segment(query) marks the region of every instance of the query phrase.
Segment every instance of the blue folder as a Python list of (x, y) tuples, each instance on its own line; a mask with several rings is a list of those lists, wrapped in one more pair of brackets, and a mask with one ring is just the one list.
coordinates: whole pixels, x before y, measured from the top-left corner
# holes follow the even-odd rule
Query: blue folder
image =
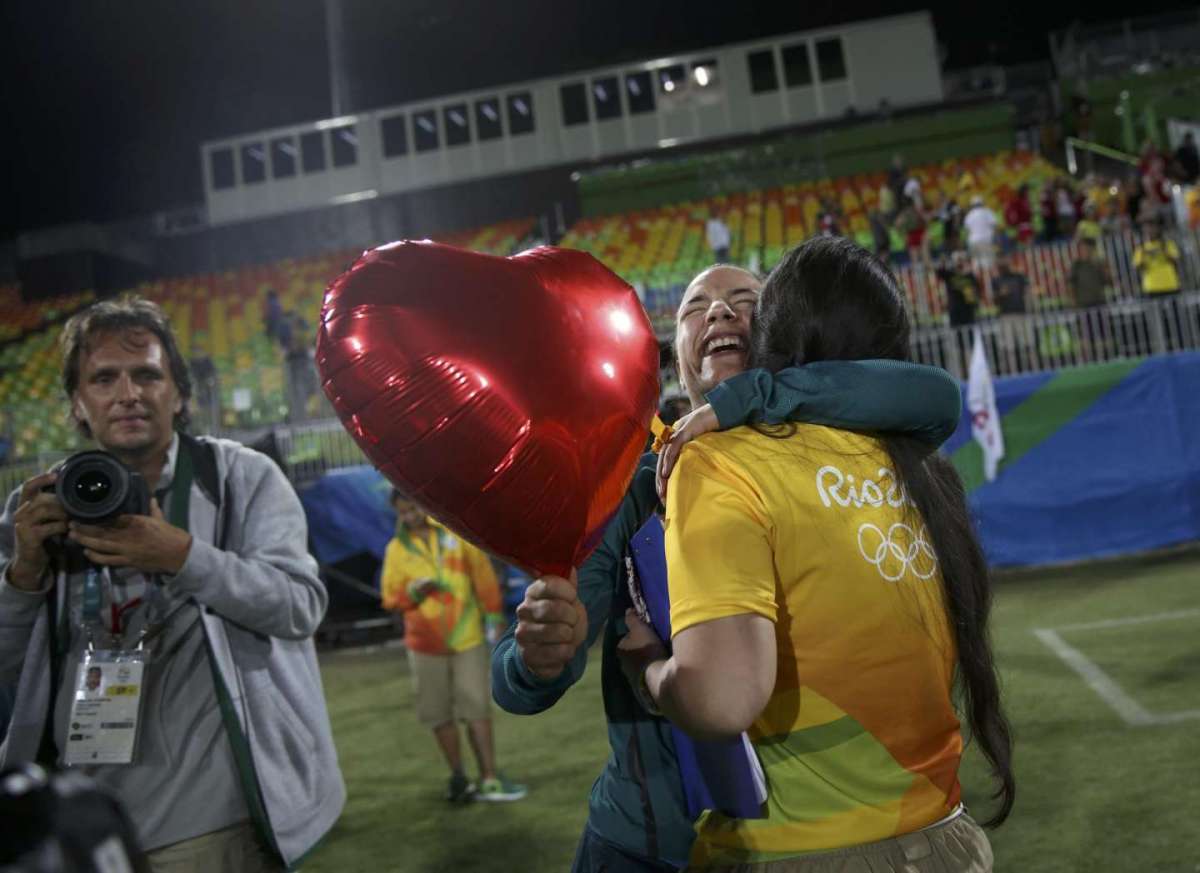
[[(744, 733), (735, 738), (715, 742), (695, 740), (671, 725), (689, 815), (695, 818), (705, 809), (716, 810), (735, 818), (761, 818), (765, 816), (763, 805), (766, 796), (765, 783), (761, 768), (748, 738)], [(656, 514), (635, 534), (630, 546), (639, 592), (631, 592), (635, 603), (643, 601), (653, 629), (665, 643), (671, 640), (668, 584), (663, 527)]]

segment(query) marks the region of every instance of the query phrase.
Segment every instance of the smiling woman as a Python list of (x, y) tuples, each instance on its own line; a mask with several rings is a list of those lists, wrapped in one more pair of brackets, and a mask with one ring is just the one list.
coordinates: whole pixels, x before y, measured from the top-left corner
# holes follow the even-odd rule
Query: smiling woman
[(745, 370), (749, 351), (751, 321), (762, 283), (755, 275), (739, 267), (716, 265), (699, 274), (687, 288), (678, 312), (675, 351), (680, 381), (695, 407), (703, 404), (703, 396), (726, 379)]

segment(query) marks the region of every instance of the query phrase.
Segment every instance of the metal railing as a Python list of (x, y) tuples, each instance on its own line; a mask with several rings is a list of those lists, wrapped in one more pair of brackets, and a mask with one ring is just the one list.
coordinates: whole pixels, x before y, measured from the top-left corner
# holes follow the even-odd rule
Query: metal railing
[[(1074, 305), (1074, 295), (1070, 285), (1071, 268), (1078, 255), (1078, 243), (1068, 238), (1046, 243), (1013, 249), (1007, 252), (1014, 270), (1023, 274), (1030, 281), (1025, 303), (1030, 313), (1068, 309)], [(1105, 233), (1099, 240), (1097, 253), (1107, 268), (1110, 280), (1108, 294), (1109, 302), (1128, 302), (1143, 299), (1140, 276), (1135, 266), (1136, 251), (1144, 241), (1142, 235), (1131, 230)], [(926, 264), (918, 260), (893, 268), (910, 301), (917, 322), (923, 324), (944, 321), (946, 313), (946, 291), (933, 262)], [(1177, 269), (1181, 289), (1200, 289), (1200, 231), (1183, 228), (1167, 232), (1163, 238), (1175, 242), (1180, 254)], [(986, 311), (994, 305), (993, 287), (998, 274), (997, 257), (972, 259), (971, 268), (980, 283), (982, 309)]]
[(993, 375), (1004, 376), (1050, 371), (1069, 367), (1141, 358), (1148, 355), (1200, 350), (1200, 292), (1160, 300), (1152, 298), (1115, 302), (1102, 306), (1025, 315), (1003, 315), (963, 326), (918, 328), (913, 337), (913, 357), (920, 362), (940, 366), (964, 380), (976, 332), (981, 335)]

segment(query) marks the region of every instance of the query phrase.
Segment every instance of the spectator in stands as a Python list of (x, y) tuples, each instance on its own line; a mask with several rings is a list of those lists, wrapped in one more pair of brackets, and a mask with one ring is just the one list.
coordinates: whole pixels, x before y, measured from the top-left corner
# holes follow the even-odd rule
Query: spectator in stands
[(992, 292), (999, 315), (1000, 325), (1000, 341), (1002, 349), (1021, 366), (1028, 365), (1035, 344), (1026, 317), (1029, 310), (1028, 290), (1029, 280), (1024, 274), (1014, 269), (1011, 255), (1001, 254), (997, 260), (997, 272), (992, 284)]
[[(431, 730), (451, 772), (446, 797), (450, 802), (519, 800), (527, 794), (526, 787), (503, 779), (496, 768), (491, 711), (488, 643), (494, 640), (505, 627), (500, 587), (489, 556), (429, 518), (415, 502), (396, 489), (390, 498), (397, 515), (396, 535), (387, 546), (381, 576), (382, 607), (404, 613), (404, 640), (414, 684), (417, 719)], [(478, 786), (465, 775), (460, 747), (458, 721), (465, 722), (480, 774)]]
[(193, 356), (190, 363), (192, 376), (196, 389), (197, 407), (202, 411), (204, 421), (210, 429), (217, 429), (220, 424), (220, 398), (218, 374), (212, 358), (204, 352)]
[(905, 181), (902, 192), (903, 196), (916, 205), (918, 209), (925, 210), (925, 205), (920, 178), (915, 175), (910, 175)]
[(271, 339), (275, 339), (281, 323), (284, 317), (284, 313), (276, 291), (272, 288), (267, 291), (264, 307), (264, 326), (266, 336)]
[(944, 261), (936, 273), (945, 285), (947, 296), (947, 308), (950, 327), (957, 327), (974, 324), (980, 295), (978, 279), (971, 270), (966, 254), (959, 252)]
[(1180, 145), (1176, 150), (1174, 156), (1174, 162), (1178, 173), (1177, 177), (1181, 183), (1189, 185), (1195, 184), (1200, 176), (1200, 153), (1197, 149), (1193, 133), (1189, 131), (1185, 135)]
[(1074, 236), (1075, 240), (1090, 239), (1094, 244), (1098, 244), (1104, 233), (1102, 226), (1096, 219), (1097, 213), (1097, 208), (1094, 204), (1089, 202), (1084, 207), (1082, 217), (1076, 226)]
[(1085, 359), (1094, 360), (1098, 358), (1097, 351), (1107, 344), (1108, 331), (1104, 313), (1098, 310), (1107, 302), (1106, 293), (1110, 280), (1107, 266), (1103, 258), (1098, 256), (1096, 240), (1084, 235), (1078, 239), (1077, 256), (1072, 264), (1069, 281), (1074, 306), (1082, 310), (1082, 335)]
[(943, 251), (949, 253), (962, 247), (962, 231), (964, 220), (963, 212), (956, 199), (948, 195), (944, 195), (936, 216), (943, 226)]
[[(601, 543), (579, 570), (577, 582), (549, 576), (534, 582), (518, 610), (519, 624), (498, 643), (492, 661), (495, 700), (511, 712), (533, 714), (552, 707), (583, 674), (592, 644), (604, 632), (602, 685), (612, 753), (592, 792), (588, 821), (572, 868), (575, 873), (671, 871), (685, 866), (695, 834), (687, 811), (670, 725), (641, 706), (640, 689), (628, 682), (618, 666), (616, 654), (631, 596), (626, 561), (632, 539), (658, 509), (654, 455), (646, 455)], [(956, 384), (943, 371), (913, 365), (828, 362), (818, 368), (785, 370), (772, 377), (760, 371), (743, 374), (760, 280), (740, 267), (717, 266), (700, 273), (687, 288), (677, 317), (675, 349), (680, 378), (696, 411), (677, 424), (682, 435), (707, 416), (726, 425), (750, 421), (812, 420), (867, 430), (900, 428), (932, 447), (953, 431), (962, 407)]]
[(1042, 242), (1049, 242), (1058, 238), (1059, 234), (1056, 190), (1057, 186), (1052, 182), (1045, 182), (1042, 187), (1039, 199), (1039, 209), (1042, 219), (1043, 225)]
[(1179, 267), (1180, 251), (1175, 241), (1164, 238), (1162, 223), (1152, 220), (1143, 224), (1143, 241), (1134, 251), (1134, 266), (1140, 277), (1143, 294), (1148, 298), (1162, 303), (1157, 324), (1161, 334), (1161, 343), (1151, 336), (1151, 350), (1161, 349), (1172, 350), (1181, 346), (1181, 316), (1183, 311), (1179, 305), (1180, 289)]
[(1143, 226), (1143, 242), (1135, 249), (1134, 265), (1139, 274), (1143, 293), (1147, 296), (1162, 299), (1180, 294), (1180, 286), (1178, 267), (1181, 253), (1173, 240), (1164, 239), (1162, 224), (1156, 221), (1148, 221)]
[(964, 222), (967, 232), (967, 245), (969, 254), (985, 270), (991, 270), (995, 251), (995, 235), (998, 219), (994, 212), (986, 206), (982, 197), (977, 195), (971, 200), (971, 209), (967, 212)]
[(818, 220), (819, 236), (841, 236), (841, 228), (840, 212), (832, 197), (822, 195), (821, 202), (821, 212)]
[[(141, 716), (131, 763), (86, 767), (91, 776), (124, 803), (154, 870), (218, 871), (279, 870), (295, 865), (333, 825), (343, 806), (345, 793), (330, 730), (312, 638), (327, 606), (327, 595), (307, 546), (306, 520), (293, 488), (271, 460), (235, 442), (186, 435), (191, 379), (165, 315), (155, 304), (136, 298), (100, 302), (73, 317), (62, 331), (63, 383), (79, 433), (141, 475), (154, 499), (149, 515), (123, 515), (105, 526), (71, 521), (49, 486), (56, 480), (54, 471), (32, 478), (9, 497), (0, 525), (0, 686), (20, 678), (14, 713), (0, 767), (38, 760), (54, 767), (90, 756), (87, 738), (70, 730), (80, 667), (105, 662), (95, 651), (130, 650), (143, 641), (151, 656), (142, 680)], [(47, 539), (66, 536), (73, 551), (46, 551)], [(101, 669), (117, 683), (117, 670)]]
[(898, 211), (898, 200), (892, 186), (886, 181), (880, 185), (878, 193), (878, 211), (884, 222), (890, 224), (894, 219)]
[(1033, 238), (1032, 214), (1029, 202), (1029, 189), (1027, 184), (1021, 184), (1005, 208), (1005, 220), (1007, 227), (1015, 232), (1017, 244), (1023, 247), (1029, 245)]
[[(767, 433), (743, 427), (685, 447), (666, 497), (666, 552), (670, 582), (671, 650), (630, 610), (625, 617), (631, 631), (619, 648), (626, 676), (639, 683), (649, 704), (696, 738), (733, 740), (747, 730), (767, 770), (764, 817), (748, 822), (712, 811), (698, 822), (691, 869), (754, 871), (990, 871), (993, 857), (986, 836), (960, 804), (961, 716), (992, 769), (1000, 803), (991, 825), (1004, 821), (1013, 803), (1012, 742), (987, 631), (990, 578), (960, 481), (949, 461), (898, 434), (869, 435), (801, 424)], [(909, 357), (909, 321), (895, 279), (849, 241), (816, 238), (785, 256), (764, 287), (755, 353), (771, 371), (804, 362)], [(844, 482), (857, 482), (858, 491), (894, 489), (907, 497), (896, 501), (836, 495)]]
[(724, 263), (728, 261), (731, 242), (731, 234), (728, 226), (722, 219), (717, 207), (713, 205), (710, 211), (710, 215), (706, 224), (706, 237), (709, 248), (716, 263)]
[(308, 403), (318, 390), (318, 382), (311, 342), (307, 335), (307, 323), (296, 313), (286, 313), (281, 324), (287, 327), (280, 332), (288, 344), (285, 348), (285, 357), (288, 403), (288, 421), (293, 423), (305, 420), (308, 416)]
[(1075, 195), (1067, 181), (1059, 180), (1055, 187), (1055, 209), (1057, 221), (1057, 232), (1059, 236), (1068, 237), (1073, 236), (1077, 216)]
[(927, 221), (918, 201), (905, 197), (905, 204), (896, 220), (896, 227), (904, 235), (906, 247), (910, 261), (914, 266), (919, 264), (925, 267), (930, 266), (929, 246), (927, 235)]
[(289, 312), (282, 312), (275, 323), (274, 332), (274, 336), (285, 356), (292, 347), (295, 331), (295, 327), (294, 322)]
[(1165, 161), (1161, 155), (1155, 154), (1150, 157), (1146, 170), (1142, 176), (1142, 185), (1144, 196), (1141, 207), (1143, 221), (1150, 221), (1169, 225), (1173, 223), (1172, 189), (1170, 180), (1167, 176)]
[(1124, 227), (1133, 228), (1139, 226), (1142, 220), (1142, 203), (1145, 198), (1140, 173), (1130, 170), (1123, 183), (1124, 215)]
[(1027, 293), (1029, 282), (1026, 276), (1013, 268), (1012, 256), (1003, 253), (997, 260), (997, 273), (993, 283), (993, 293), (996, 305), (1001, 315), (1025, 315), (1028, 311)]

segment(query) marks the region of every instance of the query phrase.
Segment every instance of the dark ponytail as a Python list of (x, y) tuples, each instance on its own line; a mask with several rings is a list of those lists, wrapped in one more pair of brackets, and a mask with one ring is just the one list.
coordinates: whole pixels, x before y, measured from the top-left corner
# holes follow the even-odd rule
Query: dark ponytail
[[(763, 288), (755, 324), (753, 364), (773, 371), (822, 360), (910, 359), (910, 324), (901, 294), (890, 271), (865, 250), (842, 238), (817, 237), (790, 251), (769, 276)], [(984, 825), (995, 827), (1008, 817), (1015, 798), (1011, 730), (1003, 710), (997, 673), (989, 636), (991, 576), (972, 523), (962, 482), (950, 461), (914, 438), (893, 434), (879, 434), (897, 474), (925, 525), (939, 563), (948, 619), (957, 652), (956, 680), (969, 733), (989, 763), (997, 786), (998, 810)]]

